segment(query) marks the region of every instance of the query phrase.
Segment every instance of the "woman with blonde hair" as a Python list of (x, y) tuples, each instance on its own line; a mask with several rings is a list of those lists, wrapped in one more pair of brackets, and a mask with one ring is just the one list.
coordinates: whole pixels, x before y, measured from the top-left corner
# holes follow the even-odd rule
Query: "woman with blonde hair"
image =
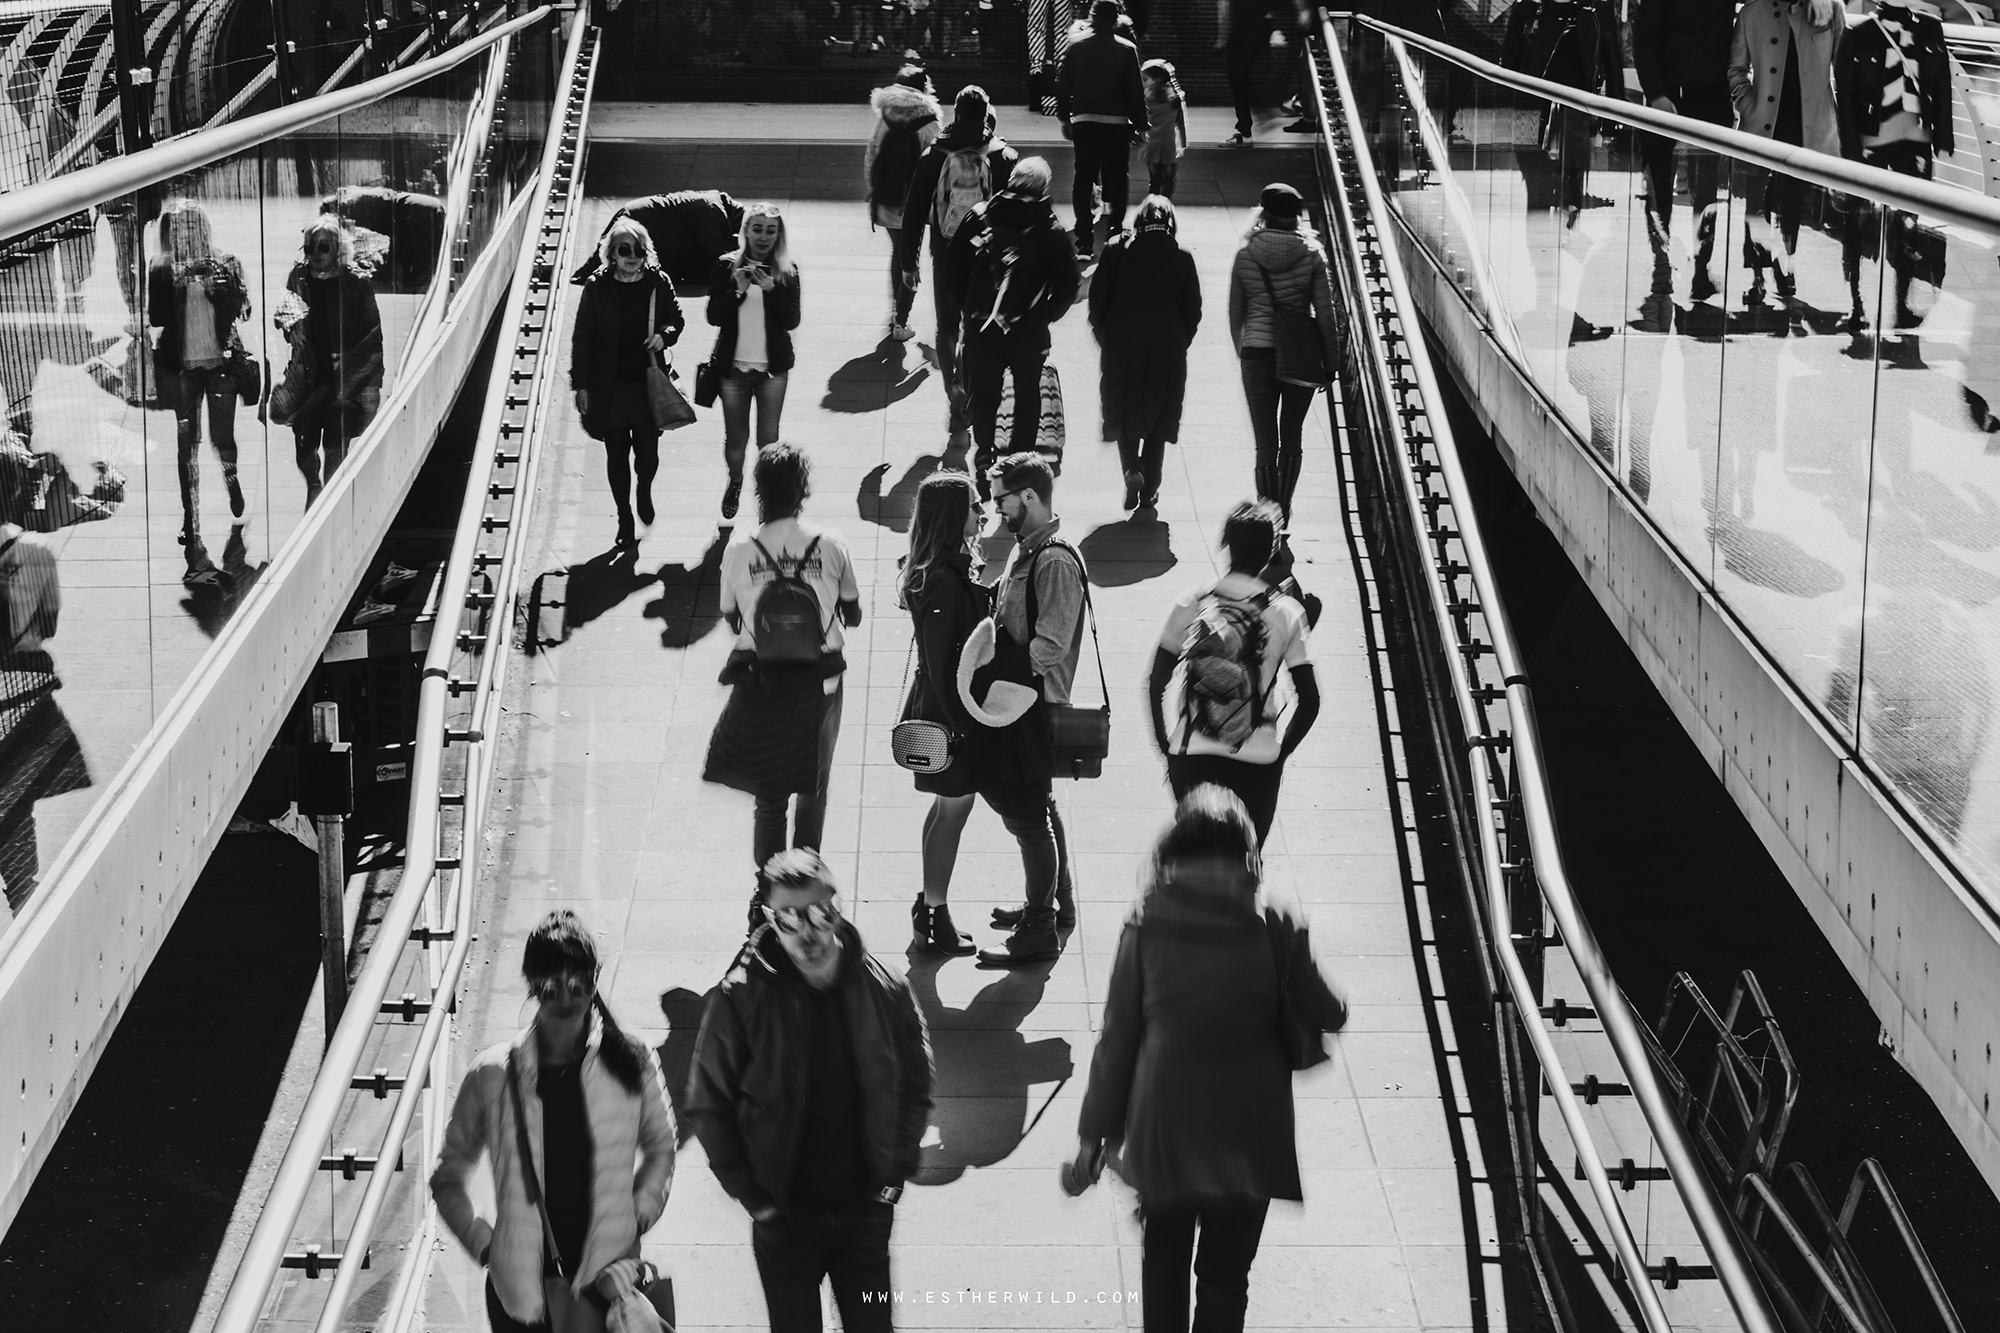
[[(677, 342), (686, 322), (671, 279), (661, 269), (649, 231), (633, 218), (621, 216), (608, 227), (599, 244), (601, 264), (584, 283), (573, 330), (570, 378), (585, 432), (604, 443), (607, 475), (617, 520), (616, 544), (621, 548), (635, 544), (634, 500), (639, 524), (650, 526), (656, 518), (651, 489), (658, 467), (659, 425), (653, 420), (645, 382), (648, 362)], [(637, 472), (636, 498), (632, 493), (634, 464)]]
[(251, 306), (243, 270), (237, 258), (214, 248), (211, 223), (203, 208), (189, 199), (175, 199), (162, 212), (159, 225), (162, 253), (148, 268), (147, 318), (161, 332), (152, 358), (156, 371), (176, 390), (169, 393), (177, 420), (177, 462), (183, 517), (181, 536), (189, 584), (217, 584), (227, 579), (208, 556), (201, 536), (199, 506), (201, 415), (206, 404), (211, 441), (222, 468), (233, 518), (243, 519), (249, 504), (240, 483), (234, 424), (240, 390), (231, 356), (243, 351), (236, 325), (250, 316)]
[(776, 203), (747, 204), (737, 250), (717, 260), (708, 285), (707, 319), (719, 330), (710, 360), (717, 374), (725, 424), (724, 454), (729, 476), (722, 503), (723, 518), (733, 519), (739, 507), (753, 399), (757, 410), (757, 441), (760, 449), (778, 442), (788, 375), (795, 362), (792, 334), (801, 319), (800, 273), (790, 254), (785, 219)]
[(314, 394), (323, 405), (290, 422), (295, 434), (297, 462), (307, 486), (307, 505), (312, 504), (343, 459), (351, 442), (365, 431), (379, 409), (385, 371), (382, 323), (370, 276), (357, 264), (352, 235), (338, 215), (320, 214), (303, 229), (302, 259), (288, 275), (286, 287), (305, 307), (304, 317), (285, 330), (294, 342), (294, 356), (309, 356)]

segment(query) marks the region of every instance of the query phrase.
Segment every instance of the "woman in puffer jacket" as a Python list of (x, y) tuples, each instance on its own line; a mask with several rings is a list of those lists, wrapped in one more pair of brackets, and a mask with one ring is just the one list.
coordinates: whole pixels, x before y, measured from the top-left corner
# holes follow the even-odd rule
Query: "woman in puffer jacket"
[(901, 342), (914, 336), (909, 321), (916, 290), (902, 269), (900, 235), (909, 188), (918, 160), (940, 133), (941, 111), (927, 73), (920, 65), (904, 65), (893, 83), (873, 91), (870, 102), (878, 120), (866, 150), (864, 171), (871, 225), (887, 229), (891, 241), (890, 284), (892, 303), (888, 336)]
[(1293, 187), (1280, 183), (1265, 187), (1257, 216), (1232, 266), (1229, 311), (1232, 339), (1240, 358), (1242, 380), (1252, 422), (1256, 451), (1255, 481), (1258, 497), (1278, 502), (1288, 519), (1302, 467), (1302, 429), (1315, 392), (1326, 385), (1279, 376), (1279, 311), (1310, 313), (1321, 337), (1328, 380), (1344, 355), (1347, 319), (1334, 299), (1326, 254), (1304, 216), (1304, 199)]
[[(661, 1217), (671, 1184), (676, 1150), (675, 1122), (655, 1053), (622, 1031), (598, 992), (599, 961), (593, 937), (573, 911), (551, 911), (528, 936), (522, 970), (537, 1008), (532, 1024), (512, 1040), (485, 1051), (465, 1073), (430, 1186), (444, 1222), (487, 1271), (486, 1308), (493, 1333), (527, 1333), (559, 1326), (550, 1303), (594, 1304), (600, 1327), (608, 1299), (633, 1285), (639, 1271), (640, 1238)], [(480, 1216), (466, 1187), (483, 1155), (491, 1168), (494, 1216)]]

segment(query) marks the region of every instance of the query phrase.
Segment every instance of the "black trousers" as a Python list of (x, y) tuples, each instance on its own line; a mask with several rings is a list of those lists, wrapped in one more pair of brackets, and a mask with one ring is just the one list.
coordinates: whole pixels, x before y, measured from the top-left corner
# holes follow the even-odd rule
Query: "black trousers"
[[(1242, 1333), (1247, 1305), (1248, 1275), (1256, 1254), (1268, 1208), (1268, 1200), (1243, 1196), (1213, 1196), (1143, 1205), (1142, 1283), (1145, 1333), (1189, 1333), (1189, 1267), (1193, 1267), (1195, 1294), (1192, 1333)], [(1200, 1233), (1198, 1252), (1196, 1246), (1197, 1225)]]
[(1093, 234), (1096, 205), (1095, 190), (1100, 184), (1112, 236), (1122, 229), (1129, 201), (1129, 161), (1133, 130), (1132, 126), (1087, 122), (1072, 122), (1071, 134), (1074, 151), (1073, 203), (1075, 235), (1088, 238)]
[(1166, 758), (1169, 780), (1176, 802), (1197, 786), (1210, 783), (1223, 787), (1243, 801), (1253, 821), (1260, 844), (1266, 840), (1273, 822), (1283, 777), (1283, 761), (1267, 764), (1249, 763), (1219, 755), (1171, 755)]
[[(1657, 219), (1662, 233), (1669, 232), (1674, 199), (1675, 140), (1663, 135), (1640, 134), (1640, 148), (1648, 181), (1649, 209)], [(1664, 92), (1674, 100), (1679, 115), (1726, 127), (1733, 125), (1733, 110), (1726, 81), (1707, 88), (1673, 87)], [(1716, 154), (1700, 149), (1690, 149), (1688, 172), (1692, 209), (1697, 218), (1717, 201), (1720, 160)], [(1713, 238), (1712, 229), (1703, 232), (1702, 255), (1704, 262)]]
[(772, 1333), (820, 1333), (821, 1329), (820, 1281), (830, 1279), (843, 1328), (849, 1333), (891, 1333), (889, 1242), (894, 1220), (894, 1205), (870, 1200), (840, 1212), (823, 1215), (793, 1215), (772, 1223), (753, 1222), (752, 1247), (765, 1296)]
[(1156, 437), (1144, 437), (1120, 433), (1117, 442), (1122, 472), (1139, 472), (1141, 477), (1143, 498), (1157, 497), (1161, 486), (1166, 441)]
[(968, 397), (975, 448), (975, 468), (981, 475), (1000, 456), (996, 449), (996, 419), (1002, 395), (1003, 376), (1011, 374), (1015, 393), (1012, 430), (1007, 453), (1034, 450), (1041, 416), (1041, 372), (1050, 351), (1050, 335), (1046, 325), (1034, 324), (1018, 327), (1006, 334), (967, 330), (962, 342), (960, 371)]
[(960, 351), (962, 312), (958, 298), (944, 279), (943, 260), (936, 248), (934, 237), (931, 280), (937, 329), (935, 343), (938, 368), (950, 402), (950, 429), (955, 431), (966, 427), (965, 412), (966, 391), (960, 365)]
[(1267, 22), (1232, 26), (1228, 32), (1225, 55), (1227, 80), (1234, 106), (1236, 132), (1247, 137), (1252, 134), (1254, 127), (1254, 97), (1253, 74), (1257, 58), (1269, 43), (1271, 27)]
[(1303, 426), (1316, 392), (1312, 387), (1290, 384), (1278, 379), (1275, 348), (1244, 348), (1240, 359), (1242, 382), (1252, 422), (1255, 447), (1255, 483), (1259, 497), (1278, 502), (1288, 518), (1303, 462), (1302, 442)]
[(659, 466), (659, 432), (651, 423), (650, 409), (643, 383), (619, 381), (614, 388), (612, 401), (604, 411), (604, 441), (607, 479), (617, 517), (624, 522), (631, 519), (634, 464), (637, 472), (637, 494), (648, 497), (649, 509), (651, 488)]

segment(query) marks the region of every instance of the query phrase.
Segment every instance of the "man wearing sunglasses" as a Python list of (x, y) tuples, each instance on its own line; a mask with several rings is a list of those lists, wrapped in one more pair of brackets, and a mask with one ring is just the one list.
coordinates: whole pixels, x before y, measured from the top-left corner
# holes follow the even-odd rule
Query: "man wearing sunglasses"
[(694, 1056), (686, 1109), (719, 1183), (751, 1214), (753, 1249), (774, 1333), (821, 1329), (819, 1285), (829, 1279), (847, 1333), (884, 1333), (891, 1328), (889, 1246), (896, 1200), (920, 1163), (920, 1144), (932, 1106), (933, 1065), (924, 1022), (907, 982), (870, 956), (854, 926), (843, 918), (832, 874), (816, 851), (800, 848), (777, 853), (765, 866), (765, 918), (707, 1005)]

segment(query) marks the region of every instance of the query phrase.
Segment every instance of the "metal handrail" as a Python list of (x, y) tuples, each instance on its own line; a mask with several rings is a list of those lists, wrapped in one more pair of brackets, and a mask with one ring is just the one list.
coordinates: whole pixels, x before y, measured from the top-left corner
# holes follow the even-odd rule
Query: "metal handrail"
[(184, 174), (279, 138), (297, 133), (416, 86), (479, 55), (508, 36), (538, 24), (554, 11), (543, 5), (520, 18), (501, 25), (439, 55), (348, 88), (272, 110), (0, 194), (0, 242), (44, 227), (85, 209)]
[[(392, 896), (304, 1106), (212, 1333), (252, 1333), (279, 1270), (290, 1232), (318, 1175), (322, 1148), (334, 1131), (408, 943), (439, 876), (441, 789), (452, 667), (475, 573), (475, 553), (495, 472), (506, 394), (491, 394), (485, 406), (458, 528), (442, 580), (443, 593), (421, 680), (403, 877)], [(439, 973), (377, 1160), (392, 1161), (407, 1133), (450, 1018), (451, 1005), (470, 947), (475, 920), (469, 868), (460, 865), (448, 908), (453, 945)], [(484, 815), (498, 735), (507, 651), (485, 651), (477, 673), (466, 738), (461, 861), (477, 855), (473, 835)], [(320, 1333), (339, 1329), (394, 1173), (376, 1170), (369, 1178), (317, 1326)], [(503, 616), (512, 602), (507, 583), (518, 574), (527, 534), (519, 508), (534, 467), (539, 431), (524, 431), (515, 481), (517, 509), (508, 527), (490, 615)], [(563, 141), (564, 104), (554, 105), (530, 217), (545, 215)], [(540, 258), (531, 238), (521, 249), (505, 309), (522, 310)], [(572, 25), (559, 88), (568, 87), (589, 28), (580, 21)], [(549, 377), (552, 360), (547, 358), (526, 392), (538, 395)], [(407, 1308), (412, 1294), (405, 1288), (391, 1308)], [(574, 193), (567, 204), (572, 221), (579, 203)], [(429, 1202), (424, 1203), (424, 1227), (430, 1226)]]
[[(1436, 410), (1429, 414), (1432, 439), (1458, 524), (1459, 538), (1506, 692), (1516, 786), (1541, 891), (1670, 1175), (1740, 1322), (1749, 1333), (1781, 1333), (1781, 1324), (1747, 1256), (1741, 1237), (1691, 1146), (1649, 1056), (1641, 1024), (1618, 986), (1566, 876), (1530, 685), (1475, 513), (1463, 498), (1472, 494), (1447, 420)], [(1593, 1195), (1597, 1197), (1643, 1306), (1666, 1326), (1644, 1266), (1628, 1253), (1634, 1243), (1593, 1151), (1567, 1079), (1550, 1077), (1550, 1089), (1578, 1147)], [(1404, 330), (1411, 372), (1426, 405), (1443, 401), (1433, 365), (1416, 331), (1422, 327), (1391, 227), (1377, 228), (1384, 275)], [(1511, 941), (1498, 927), (1492, 932), (1521, 1020), (1539, 1057), (1555, 1069), (1553, 1041)], [(1341, 91), (1345, 122), (1358, 159), (1366, 162), (1367, 142), (1332, 22), (1321, 16), (1328, 65)], [(1469, 679), (1469, 667), (1455, 652), (1450, 663), (1455, 695), (1470, 736), (1484, 733), (1485, 722)], [(1498, 832), (1491, 818), (1477, 822), (1496, 906), (1505, 907)], [(1373, 217), (1391, 216), (1372, 171), (1362, 169), (1358, 181)], [(1491, 788), (1502, 791), (1487, 747), (1472, 747), (1468, 760)], [(1447, 590), (1429, 579), (1433, 608), (1447, 628), (1452, 624)], [(1413, 35), (1387, 25), (1371, 25), (1409, 40)], [(1331, 123), (1316, 85), (1323, 128)], [(1406, 489), (1417, 483), (1403, 467)]]
[(1921, 180), (1808, 149), (1780, 144), (1768, 138), (1659, 111), (1640, 104), (1604, 97), (1507, 69), (1449, 45), (1365, 15), (1353, 14), (1341, 16), (1450, 62), (1493, 83), (1592, 115), (1807, 181), (1900, 210), (1943, 220), (2000, 240), (2000, 202), (1950, 185)]

